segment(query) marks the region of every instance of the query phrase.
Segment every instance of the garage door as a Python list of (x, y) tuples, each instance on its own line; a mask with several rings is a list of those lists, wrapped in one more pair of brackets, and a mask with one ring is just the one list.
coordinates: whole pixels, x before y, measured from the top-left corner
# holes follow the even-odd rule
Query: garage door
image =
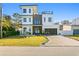
[(73, 33), (74, 35), (79, 34), (79, 29), (75, 29), (74, 31), (73, 29)]
[(57, 29), (45, 29), (45, 33), (48, 35), (57, 35)]

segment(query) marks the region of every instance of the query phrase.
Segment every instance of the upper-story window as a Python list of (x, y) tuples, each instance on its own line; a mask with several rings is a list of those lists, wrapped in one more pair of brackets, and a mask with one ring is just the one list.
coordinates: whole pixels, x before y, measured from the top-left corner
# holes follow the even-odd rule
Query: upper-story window
[(27, 9), (23, 9), (23, 13), (26, 13), (27, 11)]
[(44, 22), (46, 22), (46, 18), (44, 16)]
[(52, 18), (50, 16), (48, 19), (48, 22), (52, 22)]
[(23, 18), (23, 21), (26, 22), (27, 22), (27, 18)]
[(31, 13), (31, 9), (29, 9), (29, 13)]
[(31, 22), (31, 18), (29, 18), (29, 22)]

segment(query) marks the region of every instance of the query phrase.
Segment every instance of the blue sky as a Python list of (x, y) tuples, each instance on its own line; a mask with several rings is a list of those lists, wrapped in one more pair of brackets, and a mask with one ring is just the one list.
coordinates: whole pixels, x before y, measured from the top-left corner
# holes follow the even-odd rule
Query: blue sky
[[(37, 3), (38, 7), (39, 14), (40, 13), (43, 11), (49, 11), (49, 10), (53, 11), (54, 15), (53, 13), (54, 21), (70, 20), (70, 21), (77, 17), (79, 17), (79, 4), (77, 3)], [(13, 15), (13, 13), (20, 13), (20, 10), (19, 5), (27, 5), (27, 3), (3, 3), (3, 10), (4, 14)]]

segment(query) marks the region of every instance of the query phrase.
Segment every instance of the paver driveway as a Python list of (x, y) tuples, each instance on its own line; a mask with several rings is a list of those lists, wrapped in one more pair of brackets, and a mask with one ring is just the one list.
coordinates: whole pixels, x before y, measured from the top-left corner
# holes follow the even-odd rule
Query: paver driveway
[(77, 41), (73, 39), (68, 38), (63, 36), (47, 36), (48, 40), (49, 39), (48, 43), (45, 44), (45, 46), (79, 46), (79, 41)]

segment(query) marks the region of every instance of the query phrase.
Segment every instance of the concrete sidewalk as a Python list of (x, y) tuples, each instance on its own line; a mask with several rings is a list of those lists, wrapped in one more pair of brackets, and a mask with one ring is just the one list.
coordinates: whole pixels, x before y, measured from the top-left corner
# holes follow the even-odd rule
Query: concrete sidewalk
[(4, 46), (1, 47), (0, 45), (0, 56), (79, 56), (79, 47), (15, 47), (13, 46), (9, 47), (7, 46), (8, 47)]
[(79, 46), (79, 41), (77, 41), (73, 39), (68, 38), (63, 36), (47, 36), (48, 40), (49, 40), (48, 43), (47, 43), (44, 45), (49, 47), (52, 46)]

